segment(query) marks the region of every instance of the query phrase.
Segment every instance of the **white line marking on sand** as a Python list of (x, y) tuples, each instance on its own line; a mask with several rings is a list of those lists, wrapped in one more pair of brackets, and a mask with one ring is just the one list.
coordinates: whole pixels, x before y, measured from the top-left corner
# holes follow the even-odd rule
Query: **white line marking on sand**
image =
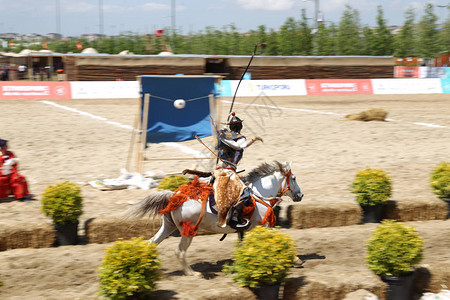
[[(270, 105), (256, 104), (237, 102), (233, 102), (236, 104), (241, 105), (245, 105), (259, 107), (263, 107), (267, 108), (284, 110), (295, 111), (311, 113), (318, 114), (328, 115), (345, 116), (345, 114), (341, 114), (332, 112), (328, 112), (313, 110), (284, 107), (274, 106)], [(450, 129), (450, 127), (448, 126), (439, 125), (427, 123), (417, 122), (404, 122), (415, 125), (428, 127), (433, 128), (445, 128)], [(386, 121), (393, 122), (403, 122), (401, 121), (388, 118), (387, 117)], [(226, 103), (230, 103), (232, 102), (227, 100), (223, 100), (221, 102)]]
[[(107, 118), (98, 116), (82, 111), (62, 105), (49, 101), (43, 100), (45, 101), (39, 101), (45, 104), (51, 105), (61, 109), (76, 113), (80, 115), (89, 117), (98, 120), (103, 121), (108, 124), (112, 125), (132, 131), (134, 129), (132, 126), (126, 125), (113, 121), (109, 121)], [(164, 142), (166, 143), (159, 143), (167, 147), (177, 148), (179, 150), (184, 153), (190, 154), (196, 157), (210, 157), (199, 151), (193, 149), (184, 145), (180, 145), (176, 143)]]

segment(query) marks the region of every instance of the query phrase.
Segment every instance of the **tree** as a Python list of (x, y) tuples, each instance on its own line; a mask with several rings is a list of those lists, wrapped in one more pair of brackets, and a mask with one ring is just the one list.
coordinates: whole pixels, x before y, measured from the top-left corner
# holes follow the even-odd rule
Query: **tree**
[[(450, 15), (449, 15), (446, 20), (442, 27), (441, 31), (439, 33), (439, 37), (440, 51), (442, 52), (446, 51), (450, 51)], [(450, 14), (450, 4), (449, 6), (448, 4), (447, 9), (449, 12)]]
[(377, 38), (374, 32), (374, 30), (367, 26), (366, 25), (363, 29), (363, 41), (362, 46), (363, 44), (362, 53), (360, 54), (369, 55), (378, 55), (376, 49), (376, 45), (377, 43), (376, 38)]
[(268, 55), (280, 55), (279, 37), (278, 33), (274, 30), (272, 29), (268, 35), (266, 43), (266, 47), (265, 54)]
[(266, 32), (266, 28), (264, 25), (260, 25), (258, 28), (258, 38), (260, 47), (260, 51), (257, 53), (264, 54), (266, 46), (267, 36)]
[(310, 55), (312, 54), (313, 44), (313, 36), (307, 22), (306, 13), (305, 9), (302, 9), (302, 19), (300, 23), (299, 30), (299, 49), (298, 53), (301, 55)]
[(437, 16), (433, 12), (433, 4), (427, 3), (425, 6), (425, 11), (419, 23), (418, 30), (418, 46), (417, 48), (419, 56), (425, 59), (433, 58), (437, 55), (438, 51), (438, 33), (435, 24), (437, 20)]
[(293, 18), (288, 18), (281, 28), (280, 35), (280, 55), (299, 55), (299, 44), (298, 33), (299, 33), (298, 29), (297, 24)]
[(357, 55), (361, 53), (361, 43), (359, 35), (359, 12), (348, 5), (346, 5), (346, 8), (343, 14), (339, 23), (337, 34), (337, 55)]
[(375, 30), (375, 34), (373, 44), (374, 49), (372, 55), (381, 56), (393, 55), (393, 38), (389, 29), (386, 25), (386, 21), (383, 17), (383, 11), (381, 6), (378, 6), (377, 21), (377, 27)]
[(336, 29), (334, 24), (332, 24), (327, 28), (325, 24), (323, 23), (319, 25), (317, 33), (314, 39), (314, 47), (315, 45), (314, 53), (317, 55), (322, 56), (335, 55), (336, 53), (335, 44), (336, 34)]
[(410, 56), (416, 56), (416, 51), (415, 46), (416, 44), (414, 24), (415, 20), (415, 13), (413, 8), (409, 8), (405, 13), (405, 21), (402, 27), (399, 32), (394, 38), (394, 56), (403, 58)]

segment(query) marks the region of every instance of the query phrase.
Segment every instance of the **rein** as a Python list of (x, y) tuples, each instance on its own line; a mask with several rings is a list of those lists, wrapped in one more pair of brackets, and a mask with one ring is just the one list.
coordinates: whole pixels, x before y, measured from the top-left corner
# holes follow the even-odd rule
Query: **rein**
[(282, 170), (285, 176), (285, 182), (282, 189), (277, 195), (277, 197), (282, 197), (289, 189), (290, 191), (290, 177), (292, 173), (292, 172), (290, 169), (288, 172), (283, 168)]

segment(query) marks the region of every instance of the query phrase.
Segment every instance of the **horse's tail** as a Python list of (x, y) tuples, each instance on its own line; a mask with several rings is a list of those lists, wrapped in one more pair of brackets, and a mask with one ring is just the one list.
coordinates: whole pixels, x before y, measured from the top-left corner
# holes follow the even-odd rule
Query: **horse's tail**
[(146, 215), (153, 216), (157, 215), (159, 211), (167, 206), (169, 202), (169, 198), (173, 195), (173, 191), (163, 190), (165, 191), (160, 191), (153, 193), (146, 197), (141, 201), (131, 206), (124, 214), (124, 218), (130, 217), (134, 217), (138, 218)]

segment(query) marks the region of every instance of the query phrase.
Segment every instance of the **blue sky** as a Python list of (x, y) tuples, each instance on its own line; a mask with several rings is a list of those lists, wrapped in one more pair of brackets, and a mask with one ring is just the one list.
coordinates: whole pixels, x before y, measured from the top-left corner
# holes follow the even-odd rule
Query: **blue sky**
[[(279, 29), (289, 16), (299, 20), (301, 9), (306, 9), (307, 17), (313, 18), (316, 1), (318, 2), (325, 21), (338, 22), (347, 4), (360, 12), (362, 25), (376, 25), (376, 5), (382, 5), (388, 25), (402, 25), (404, 21), (404, 13), (408, 7), (416, 8), (417, 20), (421, 17), (424, 5), (429, 2), (435, 5), (434, 13), (441, 19), (448, 17), (448, 10), (436, 6), (450, 4), (448, 0), (417, 1), (395, 0), (384, 0), (380, 1), (366, 0), (208, 0), (83, 0), (79, 1), (67, 0), (0, 0), (0, 32), (31, 33), (45, 34), (56, 31), (60, 27), (60, 32), (65, 36), (76, 36), (85, 33), (100, 33), (100, 3), (102, 3), (103, 21), (103, 32), (108, 35), (116, 35), (122, 32), (130, 31), (138, 34), (153, 33), (158, 29), (169, 28), (172, 24), (172, 3), (175, 3), (176, 10), (174, 19), (177, 30), (182, 33), (197, 32), (209, 25), (222, 30), (224, 26), (235, 25), (240, 32), (257, 29), (259, 25), (264, 25), (268, 28)], [(59, 2), (59, 18), (57, 18), (57, 6)]]

